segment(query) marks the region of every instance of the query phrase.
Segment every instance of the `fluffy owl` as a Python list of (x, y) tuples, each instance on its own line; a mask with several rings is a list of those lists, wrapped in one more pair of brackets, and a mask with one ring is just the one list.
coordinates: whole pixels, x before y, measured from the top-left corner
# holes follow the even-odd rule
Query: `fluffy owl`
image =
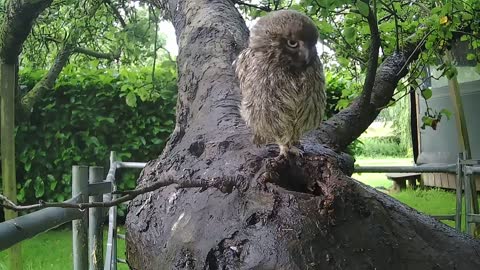
[(248, 47), (241, 52), (235, 62), (235, 72), (238, 79), (242, 96), (240, 111), (242, 117), (253, 132), (253, 142), (257, 145), (269, 143), (277, 143), (280, 148), (280, 155), (286, 156), (290, 153), (297, 155), (302, 155), (302, 151), (294, 146), (307, 131), (317, 128), (321, 121), (326, 104), (325, 83), (323, 67), (317, 54), (316, 47), (318, 32), (314, 22), (307, 16), (295, 11), (287, 10), (282, 10), (270, 13), (259, 19), (251, 31)]

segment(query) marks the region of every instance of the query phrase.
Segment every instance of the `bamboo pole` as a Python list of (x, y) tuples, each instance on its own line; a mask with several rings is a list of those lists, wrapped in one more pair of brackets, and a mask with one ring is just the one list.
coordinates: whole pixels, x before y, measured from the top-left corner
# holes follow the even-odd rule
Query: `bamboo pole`
[[(15, 151), (15, 147), (14, 130), (15, 126), (14, 122), (15, 118), (14, 112), (15, 96), (15, 65), (7, 64), (0, 64), (0, 93), (1, 97), (0, 126), (0, 141), (2, 166), (3, 194), (16, 204), (17, 199), (16, 180)], [(11, 270), (22, 270), (22, 265), (21, 248), (20, 244), (16, 244), (9, 249), (8, 252), (9, 261)], [(17, 212), (8, 210), (5, 209), (5, 220), (13, 219), (18, 216)]]
[[(452, 102), (454, 110), (455, 117), (458, 136), (458, 140), (460, 151), (464, 153), (464, 159), (471, 159), (471, 148), (469, 138), (468, 130), (464, 111), (463, 104), (460, 93), (460, 89), (457, 77), (455, 74), (453, 77), (448, 80), (449, 90), (450, 95)], [(473, 177), (465, 177), (466, 182), (470, 182), (465, 184), (465, 189), (469, 188), (469, 194), (472, 194), (471, 198), (466, 201), (466, 210), (471, 209), (475, 215), (479, 213), (479, 208), (475, 181)], [(453, 63), (453, 57), (451, 51), (446, 51), (446, 59), (448, 63)], [(480, 226), (477, 226), (475, 231), (479, 233)], [(470, 226), (467, 222), (466, 227)]]

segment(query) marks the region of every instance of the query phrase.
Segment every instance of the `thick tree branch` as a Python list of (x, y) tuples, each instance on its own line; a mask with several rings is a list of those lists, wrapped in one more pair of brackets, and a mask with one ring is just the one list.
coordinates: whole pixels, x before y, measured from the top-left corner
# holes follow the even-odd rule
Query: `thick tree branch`
[(38, 15), (43, 11), (51, 4), (52, 0), (28, 0), (20, 1), (12, 0), (7, 2), (7, 10), (2, 24), (0, 27), (0, 39), (2, 42), (2, 46), (0, 46), (0, 61), (1, 61), (7, 64), (16, 64), (18, 56), (22, 49), (23, 44), (30, 32), (33, 24)]
[(27, 114), (31, 112), (35, 103), (43, 97), (44, 93), (53, 87), (59, 75), (67, 63), (69, 58), (73, 52), (73, 45), (67, 42), (60, 50), (57, 55), (52, 66), (44, 77), (27, 93), (22, 98), (20, 104), (23, 111)]
[(28, 92), (23, 96), (20, 102), (20, 106), (22, 107), (22, 111), (27, 115), (32, 111), (34, 106), (44, 95), (47, 91), (53, 88), (58, 77), (63, 69), (67, 64), (70, 57), (73, 53), (80, 53), (91, 56), (96, 58), (113, 60), (120, 58), (120, 51), (116, 53), (102, 53), (98, 52), (88, 49), (74, 46), (71, 41), (64, 44), (64, 45), (57, 54), (54, 60), (53, 64), (45, 76)]
[(416, 46), (411, 45), (403, 51), (399, 52), (387, 57), (377, 70), (374, 81), (369, 103), (365, 103), (362, 95), (358, 98), (347, 108), (322, 123), (320, 128), (312, 133), (318, 142), (326, 144), (338, 150), (343, 150), (352, 142), (362, 134), (375, 119), (380, 111), (380, 109), (388, 104), (400, 79), (406, 75), (408, 71), (405, 67), (410, 63), (416, 60), (421, 50), (416, 49)]
[(95, 51), (90, 49), (79, 47), (75, 47), (72, 52), (79, 53), (90, 56), (95, 58), (111, 60), (117, 60), (120, 58), (121, 54), (120, 50), (116, 51), (118, 52), (104, 53)]
[(113, 4), (110, 0), (104, 0), (104, 2), (112, 11), (117, 18), (123, 28), (126, 28), (127, 25), (125, 21), (122, 16), (118, 10)]
[(362, 96), (367, 103), (370, 101), (375, 79), (377, 67), (378, 67), (378, 62), (379, 50), (381, 43), (380, 35), (376, 16), (376, 12), (369, 7), (369, 12), (367, 18), (368, 23), (370, 30), (370, 39), (369, 58), (367, 64), (366, 78), (364, 83)]

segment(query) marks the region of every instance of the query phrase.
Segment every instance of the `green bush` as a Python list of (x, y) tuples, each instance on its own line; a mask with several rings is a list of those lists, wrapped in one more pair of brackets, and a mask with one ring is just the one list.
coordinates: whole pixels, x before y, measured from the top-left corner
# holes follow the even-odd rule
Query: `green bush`
[[(324, 119), (326, 120), (336, 114), (343, 109), (349, 106), (352, 101), (357, 97), (361, 89), (361, 85), (357, 83), (355, 79), (348, 73), (336, 70), (331, 70), (333, 71), (326, 70), (325, 75), (326, 81), (326, 85), (327, 101), (325, 115)], [(356, 138), (344, 151), (353, 156), (358, 155), (359, 151), (361, 151), (361, 145), (360, 141)]]
[[(152, 79), (151, 69), (128, 68), (112, 69), (99, 67), (98, 61), (93, 61), (87, 66), (80, 67), (69, 64), (63, 71), (57, 82), (54, 90), (48, 92), (35, 106), (34, 110), (27, 121), (23, 119), (17, 126), (16, 136), (18, 199), (21, 203), (31, 203), (39, 200), (62, 201), (71, 196), (71, 165), (99, 165), (108, 169), (109, 150), (117, 151), (118, 157), (123, 160), (146, 161), (157, 157), (162, 150), (167, 139), (174, 126), (174, 112), (176, 101), (176, 76), (174, 63), (167, 61), (161, 63)], [(354, 94), (352, 80), (335, 73), (327, 73), (328, 87), (328, 102), (326, 116), (329, 117), (348, 105)], [(37, 83), (46, 71), (39, 70), (22, 69), (20, 73), (20, 84), (23, 89), (30, 89)], [(121, 171), (123, 180), (120, 189), (134, 188), (138, 171), (131, 172)], [(358, 151), (358, 141), (349, 148), (354, 151)]]
[(400, 143), (400, 138), (391, 136), (389, 137), (382, 137), (364, 138), (360, 139), (362, 145), (358, 149), (355, 154), (360, 156), (369, 157), (406, 157), (407, 153), (404, 147)]
[[(94, 62), (89, 66), (81, 68), (71, 65), (66, 67), (58, 80), (54, 90), (48, 92), (35, 107), (29, 118), (17, 124), (16, 137), (18, 196), (20, 203), (30, 203), (40, 200), (62, 201), (71, 197), (71, 165), (97, 165), (105, 167), (105, 175), (108, 168), (109, 151), (116, 151), (121, 160), (146, 161), (157, 157), (161, 152), (168, 137), (174, 126), (176, 98), (176, 76), (174, 63), (166, 62), (158, 68), (153, 79), (151, 69), (129, 68), (122, 68), (118, 70), (101, 68)], [(21, 70), (20, 77), (20, 85), (24, 88), (31, 89), (45, 71)], [(119, 188), (134, 188), (137, 173), (122, 173), (124, 180)]]

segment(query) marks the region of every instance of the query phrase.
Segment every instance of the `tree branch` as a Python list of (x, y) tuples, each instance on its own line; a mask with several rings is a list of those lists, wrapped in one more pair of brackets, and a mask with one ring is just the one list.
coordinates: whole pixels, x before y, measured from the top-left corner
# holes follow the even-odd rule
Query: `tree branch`
[(406, 75), (408, 71), (405, 67), (410, 63), (416, 60), (421, 51), (415, 44), (406, 47), (404, 51), (396, 53), (386, 58), (377, 70), (374, 79), (369, 102), (366, 103), (363, 96), (358, 97), (350, 106), (322, 123), (319, 129), (312, 132), (307, 139), (312, 139), (338, 150), (343, 150), (352, 142), (362, 134), (375, 119), (380, 111), (379, 109), (387, 105), (391, 99), (400, 79)]
[(97, 58), (113, 60), (120, 58), (120, 50), (116, 53), (102, 53), (98, 52), (88, 49), (74, 46), (72, 41), (67, 41), (57, 54), (54, 60), (53, 64), (45, 76), (28, 92), (21, 98), (20, 105), (25, 115), (27, 115), (32, 112), (34, 106), (44, 95), (47, 91), (53, 88), (58, 77), (63, 69), (67, 64), (70, 57), (73, 53), (80, 53), (91, 56)]
[(127, 25), (125, 21), (122, 16), (118, 10), (113, 4), (110, 0), (103, 0), (105, 4), (109, 7), (117, 18), (123, 28), (126, 28)]
[(179, 188), (206, 188), (213, 187), (222, 190), (230, 184), (223, 181), (209, 181), (200, 179), (200, 180), (189, 181), (184, 179), (176, 181), (171, 177), (165, 177), (160, 181), (155, 182), (152, 184), (148, 185), (131, 190), (111, 192), (114, 194), (124, 195), (120, 197), (107, 202), (74, 203), (56, 202), (48, 202), (40, 201), (36, 204), (28, 205), (18, 205), (14, 203), (2, 194), (0, 194), (0, 206), (6, 209), (17, 211), (33, 211), (45, 208), (57, 207), (64, 208), (69, 208), (84, 209), (101, 207), (103, 208), (115, 206), (131, 200), (140, 195), (157, 190), (157, 189), (175, 184)]
[(242, 1), (238, 0), (234, 0), (234, 3), (240, 5), (249, 7), (253, 8), (267, 12), (271, 12), (273, 10), (268, 6), (261, 6), (252, 4)]
[(59, 75), (67, 63), (69, 58), (73, 52), (73, 45), (70, 43), (66, 43), (61, 49), (56, 56), (54, 62), (52, 66), (44, 77), (28, 92), (21, 98), (20, 105), (25, 114), (29, 114), (32, 110), (35, 103), (43, 97), (44, 93), (53, 87)]
[(368, 23), (370, 30), (370, 38), (369, 59), (367, 63), (367, 67), (366, 76), (363, 88), (363, 92), (362, 95), (364, 100), (368, 103), (371, 99), (371, 95), (374, 85), (376, 73), (378, 66), (378, 62), (379, 50), (381, 43), (380, 35), (378, 27), (376, 15), (376, 11), (372, 10), (369, 5), (369, 12), (367, 18)]
[(23, 44), (27, 37), (30, 33), (34, 22), (38, 15), (43, 11), (51, 4), (52, 0), (30, 0), (18, 1), (12, 0), (7, 2), (7, 10), (2, 24), (0, 27), (0, 39), (2, 42), (2, 46), (0, 46), (0, 61), (7, 64), (16, 64), (18, 56), (22, 50)]
[(117, 52), (105, 53), (95, 51), (90, 49), (79, 47), (75, 47), (72, 52), (79, 53), (90, 56), (95, 58), (113, 60), (117, 60), (119, 59), (121, 55), (121, 51), (119, 49)]

